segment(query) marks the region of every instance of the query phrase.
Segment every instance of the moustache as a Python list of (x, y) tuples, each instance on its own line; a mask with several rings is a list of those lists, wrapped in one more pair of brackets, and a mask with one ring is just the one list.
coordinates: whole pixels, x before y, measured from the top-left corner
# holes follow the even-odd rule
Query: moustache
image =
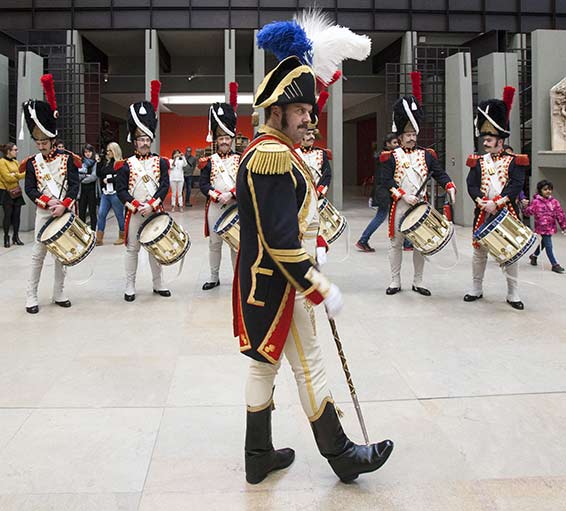
[(298, 129), (308, 129), (308, 124), (302, 124), (298, 126)]

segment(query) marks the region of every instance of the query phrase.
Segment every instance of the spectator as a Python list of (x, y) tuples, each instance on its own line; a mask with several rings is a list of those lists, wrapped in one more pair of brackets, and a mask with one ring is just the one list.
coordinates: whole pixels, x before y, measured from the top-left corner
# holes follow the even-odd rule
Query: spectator
[(124, 207), (116, 193), (116, 185), (115, 181), (116, 171), (114, 167), (116, 162), (122, 161), (122, 152), (120, 147), (116, 142), (111, 142), (107, 145), (105, 164), (98, 169), (97, 173), (102, 193), (99, 207), (97, 227), (97, 246), (103, 245), (103, 240), (105, 229), (107, 216), (110, 210), (113, 210), (119, 226), (119, 236), (113, 245), (119, 245), (124, 243)]
[(83, 149), (82, 155), (83, 157), (83, 162), (82, 166), (79, 170), (80, 187), (79, 196), (79, 218), (86, 223), (87, 208), (89, 213), (91, 230), (96, 231), (97, 216), (96, 211), (97, 198), (96, 197), (97, 165), (95, 148), (88, 143)]
[(537, 266), (537, 258), (544, 249), (552, 266), (552, 271), (561, 274), (565, 272), (564, 268), (559, 264), (555, 257), (553, 252), (552, 235), (557, 232), (556, 224), (559, 224), (563, 232), (566, 231), (566, 217), (559, 201), (552, 196), (553, 190), (553, 185), (550, 181), (542, 180), (537, 185), (537, 193), (530, 204), (525, 198), (522, 202), (524, 208), (523, 213), (528, 216), (533, 215), (535, 220), (535, 232), (542, 236), (541, 244), (530, 258), (531, 264)]
[(192, 155), (192, 147), (187, 147), (185, 152), (185, 156), (186, 164), (183, 168), (184, 178), (185, 183), (184, 194), (185, 195), (184, 202), (185, 206), (192, 207), (190, 203), (190, 199), (193, 175), (198, 162), (197, 158)]
[(19, 181), (25, 178), (25, 171), (20, 172), (17, 156), (18, 147), (13, 143), (9, 143), (0, 147), (0, 151), (3, 153), (4, 157), (0, 159), (0, 203), (2, 204), (4, 212), (3, 226), (4, 234), (4, 248), (10, 248), (10, 237), (9, 232), (11, 226), (13, 229), (12, 241), (14, 245), (23, 245), (23, 243), (19, 238), (19, 231), (21, 208), (24, 203), (22, 192)]
[(171, 201), (172, 207), (171, 211), (174, 212), (177, 204), (181, 212), (183, 212), (183, 196), (184, 166), (188, 163), (179, 149), (174, 149), (170, 163), (170, 172), (169, 176), (171, 191)]
[(65, 150), (65, 146), (63, 141), (60, 139), (56, 139), (55, 144), (56, 149), (60, 151), (61, 151)]

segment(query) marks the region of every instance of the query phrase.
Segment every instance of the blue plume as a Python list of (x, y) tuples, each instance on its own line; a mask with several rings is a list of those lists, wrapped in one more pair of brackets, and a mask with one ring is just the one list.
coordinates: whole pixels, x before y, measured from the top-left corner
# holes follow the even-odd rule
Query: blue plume
[(257, 34), (257, 43), (258, 47), (272, 52), (277, 58), (280, 61), (292, 55), (299, 57), (303, 62), (307, 63), (308, 55), (312, 53), (312, 44), (303, 28), (294, 21), (283, 21), (279, 22), (273, 22), (263, 27)]

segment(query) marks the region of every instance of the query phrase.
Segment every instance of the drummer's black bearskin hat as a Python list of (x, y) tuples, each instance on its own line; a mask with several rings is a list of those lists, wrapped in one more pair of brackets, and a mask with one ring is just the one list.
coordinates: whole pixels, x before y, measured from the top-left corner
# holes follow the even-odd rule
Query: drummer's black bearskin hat
[(154, 79), (151, 83), (151, 102), (143, 101), (131, 104), (129, 108), (128, 117), (128, 141), (131, 142), (138, 136), (149, 136), (152, 141), (155, 137), (158, 123), (157, 114), (159, 107), (159, 95), (161, 83)]
[(236, 137), (237, 116), (236, 112), (237, 108), (237, 97), (238, 85), (236, 81), (229, 84), (230, 96), (230, 103), (216, 103), (212, 104), (209, 110), (208, 122), (208, 129), (207, 142), (212, 142), (216, 140), (218, 136), (227, 135), (232, 138)]
[(407, 130), (414, 130), (418, 136), (424, 119), (424, 112), (422, 108), (422, 99), (421, 76), (421, 72), (411, 72), (412, 91), (412, 95), (404, 96), (397, 100), (393, 106), (393, 115), (392, 132), (399, 136)]
[[(49, 74), (41, 76), (41, 81), (47, 101), (43, 101), (31, 99), (22, 104), (22, 112), (28, 129), (33, 139), (40, 139), (45, 138), (52, 139), (57, 137), (57, 125), (56, 121), (58, 117), (57, 107), (53, 76)], [(23, 121), (18, 139), (23, 140), (24, 136), (23, 129)]]
[(515, 91), (514, 87), (504, 87), (503, 100), (497, 99), (491, 99), (481, 102), (477, 108), (477, 115), (475, 120), (476, 136), (496, 136), (504, 139), (510, 137), (510, 132), (509, 119)]

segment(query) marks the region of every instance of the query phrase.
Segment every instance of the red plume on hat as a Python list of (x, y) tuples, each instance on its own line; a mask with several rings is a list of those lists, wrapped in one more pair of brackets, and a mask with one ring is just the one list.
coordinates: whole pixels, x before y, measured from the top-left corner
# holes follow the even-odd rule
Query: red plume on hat
[(318, 114), (321, 114), (324, 107), (329, 97), (329, 93), (325, 90), (322, 90), (318, 98), (317, 103), (318, 110)]
[(159, 108), (159, 97), (161, 86), (161, 82), (157, 80), (152, 80), (150, 84), (151, 93), (150, 96), (150, 101), (155, 111), (157, 112)]
[(58, 115), (56, 97), (54, 83), (54, 79), (52, 74), (46, 74), (41, 77), (41, 83), (43, 87), (46, 99), (50, 106), (53, 111), (53, 116), (57, 119)]
[(510, 114), (516, 90), (514, 87), (509, 86), (505, 86), (503, 92), (503, 101), (505, 104), (507, 108), (507, 121), (509, 120), (510, 116)]
[(422, 106), (422, 79), (420, 71), (412, 71), (410, 75), (412, 86), (412, 95), (416, 98), (418, 103)]
[(237, 82), (230, 82), (229, 85), (229, 103), (232, 107), (234, 111), (235, 113), (238, 105), (237, 102), (238, 90), (239, 86)]

